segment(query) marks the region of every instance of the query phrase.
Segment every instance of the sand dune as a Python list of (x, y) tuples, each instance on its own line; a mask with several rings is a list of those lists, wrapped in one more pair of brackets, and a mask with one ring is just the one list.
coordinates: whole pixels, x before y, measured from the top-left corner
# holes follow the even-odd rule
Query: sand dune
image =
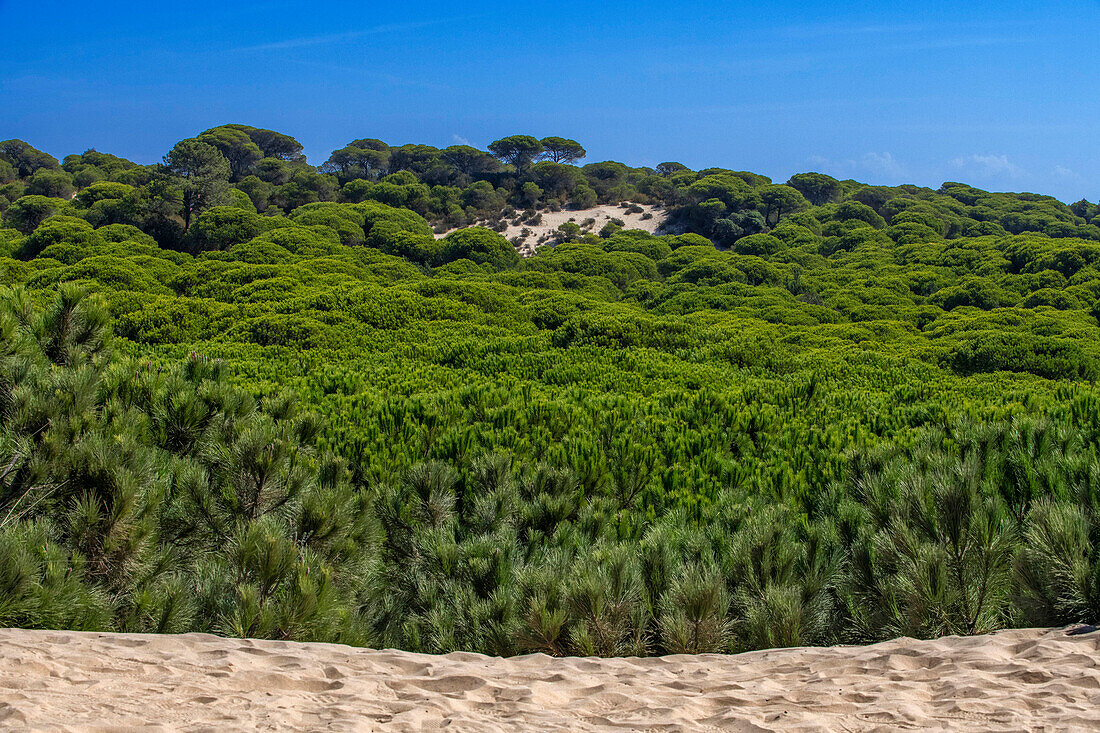
[(463, 653), (440, 656), (360, 649), (337, 645), (227, 639), (197, 634), (167, 636), (0, 630), (0, 728), (43, 730), (172, 730), (541, 731), (635, 731), (1094, 730), (1100, 728), (1100, 632), (1069, 634), (1064, 630), (1007, 631), (987, 636), (921, 641), (902, 639), (865, 647), (811, 648), (756, 652), (734, 656), (680, 656), (645, 659), (555, 659), (540, 655), (503, 659)]
[[(667, 220), (669, 212), (657, 206), (646, 204), (636, 206), (642, 210), (628, 213), (626, 207), (608, 204), (586, 209), (556, 211), (542, 210), (539, 223), (522, 222), (508, 225), (501, 233), (511, 241), (515, 241), (517, 248), (523, 256), (529, 256), (550, 237), (554, 236), (559, 226), (567, 222), (572, 221), (582, 227), (583, 232), (597, 233), (613, 219), (620, 219), (626, 229), (638, 229), (654, 234)], [(436, 233), (436, 237), (441, 238), (454, 229)]]

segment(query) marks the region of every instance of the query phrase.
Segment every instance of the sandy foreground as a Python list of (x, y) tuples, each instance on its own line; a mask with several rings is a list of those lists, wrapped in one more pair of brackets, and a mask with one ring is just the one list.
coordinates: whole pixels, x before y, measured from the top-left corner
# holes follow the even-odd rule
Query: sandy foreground
[(65, 730), (152, 730), (561, 731), (633, 731), (1100, 730), (1100, 631), (1070, 634), (1061, 629), (1009, 631), (978, 637), (951, 637), (933, 641), (901, 639), (866, 647), (807, 648), (756, 652), (733, 656), (705, 655), (639, 659), (556, 659), (539, 654), (503, 660), (464, 652), (440, 656), (353, 648), (339, 645), (229, 639), (199, 634), (171, 636), (12, 630), (0, 630), (0, 729)]

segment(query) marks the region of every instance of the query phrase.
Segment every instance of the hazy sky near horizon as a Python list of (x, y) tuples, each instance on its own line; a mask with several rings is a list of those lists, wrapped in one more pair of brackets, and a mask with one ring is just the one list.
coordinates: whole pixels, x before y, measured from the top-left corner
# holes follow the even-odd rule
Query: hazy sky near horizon
[(375, 137), (393, 144), (420, 142), (444, 147), (462, 141), (483, 148), (492, 140), (512, 133), (574, 137), (589, 150), (588, 162), (610, 159), (643, 166), (674, 159), (694, 168), (716, 166), (760, 172), (780, 181), (809, 169), (877, 184), (965, 182), (987, 189), (1047, 193), (1069, 202), (1100, 197), (1100, 0), (1037, 3), (879, 2), (605, 2), (457, 3), (287, 2), (72, 2), (0, 0), (0, 139), (18, 137), (59, 157), (91, 147), (146, 163), (157, 161), (176, 141), (218, 124), (237, 121), (297, 136), (314, 165), (354, 138)]

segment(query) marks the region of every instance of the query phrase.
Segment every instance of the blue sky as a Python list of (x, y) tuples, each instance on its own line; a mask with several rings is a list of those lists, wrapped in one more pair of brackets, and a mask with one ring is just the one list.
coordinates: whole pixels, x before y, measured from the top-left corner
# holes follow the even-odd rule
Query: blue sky
[(780, 180), (809, 169), (879, 184), (910, 182), (936, 187), (945, 180), (960, 180), (988, 189), (1048, 193), (1068, 201), (1100, 199), (1100, 1), (1035, 3), (681, 2), (389, 3), (353, 2), (72, 2), (0, 0), (0, 139), (19, 137), (59, 157), (92, 147), (143, 162), (157, 161), (175, 141), (224, 122), (241, 122), (293, 134), (304, 144), (311, 162), (321, 164), (331, 150), (361, 136), (445, 146), (459, 141), (481, 146), (512, 133), (574, 137), (588, 148), (591, 161), (610, 159), (644, 166), (675, 159), (694, 168), (717, 166), (756, 171)]

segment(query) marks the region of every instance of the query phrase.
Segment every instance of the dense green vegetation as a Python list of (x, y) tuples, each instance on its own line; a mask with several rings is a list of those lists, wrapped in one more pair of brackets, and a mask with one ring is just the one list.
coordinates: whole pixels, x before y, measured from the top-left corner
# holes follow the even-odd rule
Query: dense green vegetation
[[(484, 151), (356, 140), (313, 169), (293, 137), (229, 124), (175, 145), (160, 166), (142, 166), (93, 150), (58, 161), (18, 140), (0, 145), (0, 625), (215, 633), (356, 643), (437, 652), (596, 654), (691, 652), (869, 640), (1100, 620), (1100, 229), (1096, 205), (945, 184), (940, 190), (867, 186), (810, 172), (779, 186), (760, 175), (666, 163), (653, 170), (607, 162), (575, 167), (586, 151), (570, 139), (512, 136)], [(498, 231), (508, 220), (595, 202), (668, 208), (670, 233), (563, 230), (560, 243), (524, 260)]]

